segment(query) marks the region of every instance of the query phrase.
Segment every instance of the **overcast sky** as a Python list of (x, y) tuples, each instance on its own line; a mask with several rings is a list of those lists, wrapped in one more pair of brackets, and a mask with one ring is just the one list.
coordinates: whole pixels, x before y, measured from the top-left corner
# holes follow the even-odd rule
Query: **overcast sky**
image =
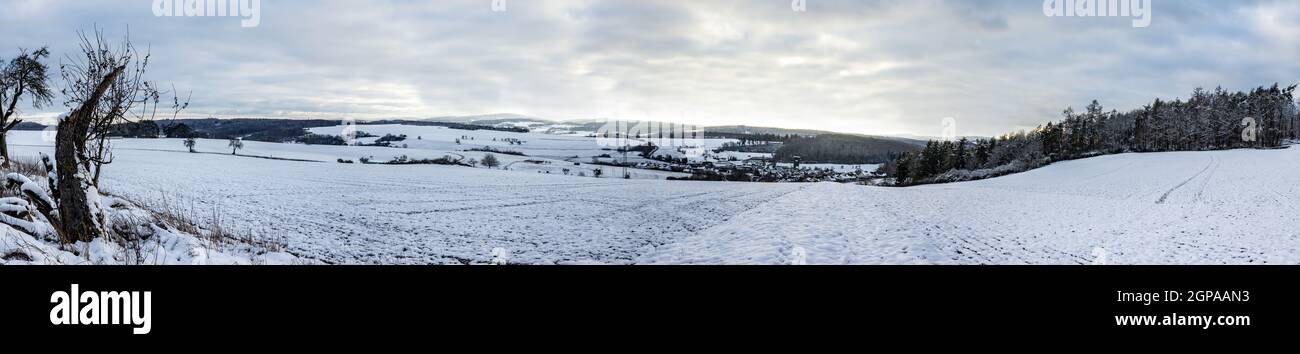
[[(10, 58), (18, 49), (48, 45), (59, 60), (76, 50), (76, 31), (100, 27), (115, 38), (129, 31), (134, 42), (153, 51), (150, 79), (195, 93), (189, 115), (226, 117), (355, 118), (361, 119), (516, 113), (554, 119), (647, 118), (702, 124), (737, 124), (833, 130), (853, 133), (939, 135), (943, 117), (955, 117), (961, 135), (994, 135), (1056, 119), (1066, 106), (1081, 107), (1095, 97), (1109, 108), (1133, 109), (1156, 97), (1186, 97), (1194, 87), (1241, 89), (1300, 80), (1300, 1), (1154, 1), (1150, 27), (1134, 29), (1131, 18), (1045, 17), (1042, 0), (974, 1), (970, 0), (806, 1), (806, 12), (792, 12), (791, 0), (505, 0), (506, 12), (492, 12), (492, 0), (262, 1), (260, 26), (246, 29), (233, 17), (154, 17), (152, 0), (0, 0), (0, 58)], [(28, 111), (36, 117), (52, 117), (58, 110)]]

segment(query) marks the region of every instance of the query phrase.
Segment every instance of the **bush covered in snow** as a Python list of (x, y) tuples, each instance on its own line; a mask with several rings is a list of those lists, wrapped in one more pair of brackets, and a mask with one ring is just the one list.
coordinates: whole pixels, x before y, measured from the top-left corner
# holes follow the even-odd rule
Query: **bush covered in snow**
[(143, 208), (120, 198), (106, 196), (100, 199), (110, 231), (106, 235), (93, 241), (62, 244), (54, 237), (52, 228), (48, 223), (39, 220), (29, 221), (14, 217), (12, 213), (22, 203), (13, 203), (16, 198), (6, 198), (0, 205), (0, 218), (5, 222), (0, 222), (0, 265), (225, 265), (292, 264), (307, 263), (283, 251), (279, 242), (250, 236), (235, 236), (217, 226), (202, 227), (187, 223), (183, 220)]
[(919, 184), (934, 183), (947, 183), (980, 180), (985, 179), (999, 177), (1031, 170), (1048, 165), (1050, 161), (1044, 158), (1038, 159), (1019, 159), (1007, 164), (992, 168), (973, 170), (966, 170), (954, 169), (924, 181)]

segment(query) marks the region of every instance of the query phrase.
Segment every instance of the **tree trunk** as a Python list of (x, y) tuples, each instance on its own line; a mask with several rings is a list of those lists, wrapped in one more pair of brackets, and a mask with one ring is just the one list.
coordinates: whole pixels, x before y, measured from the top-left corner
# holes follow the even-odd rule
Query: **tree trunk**
[(118, 67), (103, 79), (91, 96), (76, 110), (71, 113), (58, 125), (56, 141), (56, 162), (58, 174), (59, 203), (58, 207), (63, 231), (64, 242), (69, 243), (78, 241), (89, 242), (101, 236), (103, 232), (99, 218), (92, 210), (88, 193), (98, 193), (87, 178), (88, 171), (83, 163), (87, 134), (93, 119), (92, 115), (102, 96), (123, 72), (126, 67)]
[(59, 212), (63, 227), (62, 235), (66, 238), (63, 242), (68, 243), (79, 241), (91, 241), (101, 235), (95, 219), (91, 212), (86, 192), (90, 184), (85, 177), (85, 171), (77, 161), (76, 146), (81, 130), (76, 129), (79, 124), (75, 124), (71, 116), (66, 121), (59, 125), (56, 147), (56, 163), (58, 171), (58, 186), (61, 191), (59, 201)]
[(7, 132), (0, 132), (0, 158), (3, 158), (3, 162), (0, 163), (0, 167), (7, 169), (11, 167), (10, 155), (7, 143)]

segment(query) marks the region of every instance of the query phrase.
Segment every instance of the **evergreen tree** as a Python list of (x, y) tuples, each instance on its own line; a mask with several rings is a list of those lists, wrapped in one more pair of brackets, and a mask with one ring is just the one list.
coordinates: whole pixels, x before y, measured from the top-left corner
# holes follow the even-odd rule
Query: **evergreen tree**
[(893, 176), (895, 176), (895, 184), (900, 186), (907, 185), (908, 180), (911, 176), (912, 171), (911, 166), (912, 161), (909, 156), (906, 155), (899, 158), (894, 162), (895, 164)]
[[(1300, 139), (1300, 112), (1294, 95), (1295, 85), (1285, 87), (1275, 84), (1270, 87), (1259, 87), (1248, 92), (1231, 92), (1218, 88), (1212, 92), (1197, 88), (1188, 100), (1155, 100), (1150, 104), (1128, 112), (1106, 111), (1098, 101), (1092, 101), (1081, 114), (1067, 107), (1060, 122), (1050, 122), (1029, 132), (1022, 131), (993, 138), (975, 140), (972, 153), (968, 151), (970, 141), (950, 142), (930, 142), (919, 152), (898, 156), (893, 167), (883, 170), (906, 184), (926, 183), (951, 170), (987, 170), (998, 169), (999, 173), (1016, 172), (1002, 167), (1015, 163), (1014, 169), (1032, 169), (1048, 162), (1126, 151), (1163, 151), (1227, 149), (1249, 147), (1278, 147), (1289, 139)], [(1242, 138), (1242, 123), (1245, 118), (1252, 118), (1257, 128), (1256, 140), (1248, 141)], [(988, 177), (988, 173), (980, 173), (977, 178)]]
[(954, 168), (959, 169), (967, 169), (968, 167), (967, 146), (969, 142), (967, 138), (963, 137), (957, 143), (955, 149), (955, 159)]

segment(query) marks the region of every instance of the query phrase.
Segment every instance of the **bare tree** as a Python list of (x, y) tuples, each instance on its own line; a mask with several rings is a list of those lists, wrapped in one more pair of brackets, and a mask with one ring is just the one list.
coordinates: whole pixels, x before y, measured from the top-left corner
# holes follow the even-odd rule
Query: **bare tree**
[(196, 139), (192, 137), (189, 137), (184, 140), (184, 144), (188, 149), (190, 153), (195, 153)]
[[(179, 113), (187, 109), (190, 104), (192, 98), (193, 92), (189, 92), (186, 99), (182, 101), (179, 97), (178, 92), (173, 83), (170, 93), (173, 97), (173, 102), (170, 108), (174, 114), (164, 123), (160, 125), (160, 131), (166, 134), (177, 125), (176, 120), (178, 119)], [(158, 97), (155, 95), (153, 103), (154, 107), (149, 120), (154, 120), (158, 106)]]
[(498, 159), (495, 155), (488, 153), (490, 154), (485, 154), (481, 161), (484, 166), (488, 168), (494, 168), (500, 166), (500, 163)]
[(87, 141), (86, 134), (93, 122), (95, 111), (105, 93), (122, 74), (126, 69), (125, 65), (106, 69), (95, 89), (91, 91), (81, 106), (65, 117), (58, 127), (56, 141), (56, 155), (58, 175), (59, 215), (62, 229), (60, 233), (65, 243), (80, 241), (91, 241), (103, 234), (102, 214), (98, 212), (97, 205), (92, 209), (91, 201), (98, 198), (97, 190), (86, 177), (88, 162), (85, 154)]
[(231, 138), (229, 141), (228, 147), (232, 148), (232, 155), (237, 154), (237, 151), (244, 148), (244, 144), (241, 138)]
[(9, 131), (23, 121), (14, 117), (18, 111), (18, 103), (26, 96), (32, 107), (39, 109), (51, 103), (53, 97), (53, 93), (49, 85), (48, 68), (42, 60), (48, 58), (49, 52), (47, 48), (42, 48), (30, 53), (20, 49), (19, 55), (11, 60), (7, 65), (0, 66), (0, 158), (4, 158), (0, 166), (6, 168), (10, 167), (10, 156), (7, 144), (7, 135)]
[(65, 86), (62, 92), (71, 111), (59, 124), (56, 140), (57, 183), (55, 193), (58, 197), (59, 218), (62, 226), (61, 234), (65, 242), (94, 240), (104, 234), (103, 212), (98, 204), (99, 193), (96, 181), (103, 165), (112, 162), (111, 148), (108, 143), (107, 136), (112, 125), (128, 121), (125, 117), (132, 107), (156, 96), (154, 86), (143, 79), (150, 55), (137, 51), (126, 36), (117, 47), (107, 42), (101, 31), (96, 30), (92, 38), (81, 32), (81, 57), (67, 57), (68, 63), (60, 65)]
[[(138, 105), (143, 110), (152, 101), (156, 107), (160, 94), (155, 85), (144, 79), (151, 55), (147, 52), (140, 52), (132, 45), (128, 34), (116, 48), (104, 38), (102, 31), (96, 30), (93, 41), (83, 33), (79, 34), (82, 44), (82, 50), (87, 58), (86, 65), (73, 64), (63, 66), (65, 82), (70, 82), (83, 76), (82, 72), (91, 64), (98, 62), (120, 66), (127, 68), (112, 84), (99, 103), (93, 116), (86, 137), (90, 148), (84, 161), (86, 168), (92, 172), (91, 184), (98, 188), (103, 165), (112, 164), (113, 156), (109, 136), (115, 126), (133, 122), (126, 116)], [(70, 68), (72, 77), (68, 78)]]

